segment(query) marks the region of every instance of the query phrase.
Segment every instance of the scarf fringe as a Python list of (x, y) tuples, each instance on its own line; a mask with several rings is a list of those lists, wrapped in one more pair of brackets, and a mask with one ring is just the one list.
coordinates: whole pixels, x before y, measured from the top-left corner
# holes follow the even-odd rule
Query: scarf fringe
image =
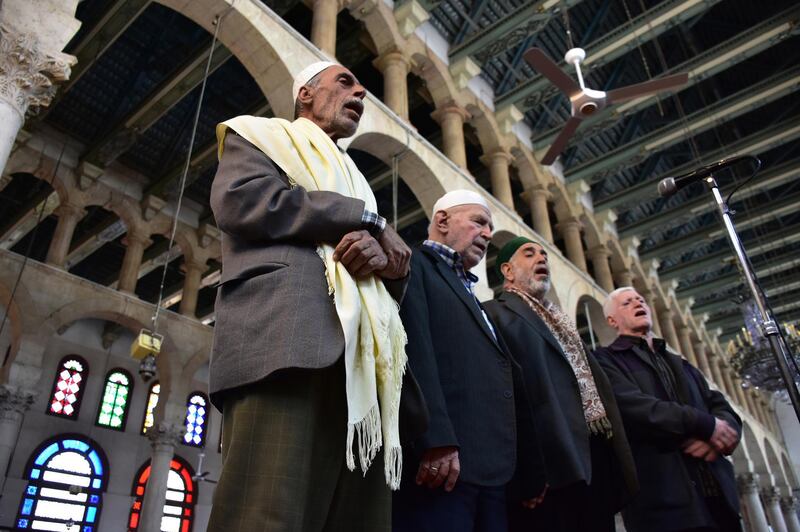
[(380, 449), (382, 445), (382, 434), (380, 412), (378, 405), (376, 403), (368, 412), (365, 418), (354, 424), (349, 422), (346, 443), (346, 463), (349, 470), (354, 472), (355, 468), (355, 464), (353, 448), (354, 439), (357, 438), (357, 442), (359, 457), (359, 462), (363, 475), (365, 475), (369, 467)]
[(384, 454), (385, 476), (387, 484), (391, 490), (398, 490), (400, 487), (403, 463), (402, 450), (400, 446), (386, 446)]

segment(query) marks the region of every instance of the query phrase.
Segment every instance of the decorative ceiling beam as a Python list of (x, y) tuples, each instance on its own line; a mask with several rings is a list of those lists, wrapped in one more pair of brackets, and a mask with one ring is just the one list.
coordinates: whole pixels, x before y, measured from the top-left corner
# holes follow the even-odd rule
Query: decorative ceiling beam
[[(782, 294), (785, 294), (800, 289), (800, 280), (786, 283), (784, 279), (778, 279), (767, 282), (762, 281), (761, 284), (765, 289), (768, 298)], [(704, 313), (714, 313), (720, 310), (731, 306), (731, 301), (727, 298), (723, 298), (704, 303), (701, 305), (693, 305), (691, 308), (692, 313), (696, 315), (701, 315)]]
[[(712, 330), (721, 327), (724, 329), (734, 326), (744, 326), (744, 316), (740, 313), (734, 313), (738, 308), (733, 305), (729, 305), (730, 312), (724, 314), (711, 317), (706, 323), (706, 328)], [(800, 309), (800, 299), (798, 299), (796, 293), (792, 293), (781, 299), (776, 298), (776, 304), (773, 309), (775, 318), (779, 323), (785, 321), (783, 314)]]
[(37, 224), (37, 220), (43, 220), (53, 213), (60, 203), (58, 195), (54, 190), (48, 194), (34, 197), (24, 209), (23, 213), (15, 220), (5, 224), (0, 230), (0, 249), (10, 249), (26, 236)]
[[(732, 287), (742, 283), (742, 277), (738, 271), (733, 272), (720, 276), (710, 281), (705, 281), (687, 286), (675, 288), (678, 299), (685, 299), (700, 296), (704, 294), (712, 293), (713, 291)], [(780, 274), (800, 268), (800, 259), (796, 259), (796, 254), (788, 254), (779, 259), (771, 260), (768, 265), (754, 267), (756, 274), (759, 279), (764, 279), (772, 275)]]
[[(641, 236), (649, 234), (653, 230), (672, 226), (686, 219), (695, 217), (716, 209), (716, 204), (709, 193), (697, 196), (693, 196), (677, 206), (669, 208), (663, 208), (660, 212), (650, 215), (645, 218), (617, 228), (620, 234)], [(734, 196), (734, 204), (754, 196), (761, 192), (773, 189), (795, 181), (800, 177), (800, 158), (782, 164), (760, 175), (749, 184), (738, 190)], [(639, 198), (640, 204), (648, 198)], [(647, 252), (640, 255), (643, 257), (653, 252)], [(800, 137), (800, 124), (797, 131)]]
[[(723, 331), (719, 336), (720, 343), (726, 342), (735, 338), (735, 336), (741, 332), (741, 326), (738, 326), (734, 323), (733, 325), (729, 325), (722, 327)], [(800, 309), (797, 310), (789, 311), (782, 313), (781, 320), (782, 323), (796, 323), (800, 318)]]
[(63, 84), (59, 85), (59, 89), (48, 107), (43, 108), (37, 117), (38, 121), (42, 121), (49, 111), (56, 107), (56, 104), (95, 63), (153, 1), (151, 0), (113, 0), (110, 6), (101, 19), (74, 46), (69, 46), (67, 52), (77, 57), (77, 63), (72, 67), (69, 79)]
[(758, 154), (766, 152), (800, 138), (800, 117), (796, 117), (787, 121), (775, 124), (754, 134), (729, 145), (703, 155), (701, 161), (693, 160), (653, 179), (648, 179), (626, 188), (618, 193), (594, 200), (595, 210), (612, 209), (622, 209), (640, 204), (643, 198), (657, 198), (657, 185), (663, 178), (683, 174), (691, 171), (700, 165), (725, 158), (748, 154)]
[(795, 92), (800, 86), (800, 66), (796, 65), (788, 70), (774, 75), (691, 114), (684, 120), (678, 120), (648, 133), (601, 156), (589, 160), (566, 172), (567, 181), (583, 180), (594, 183), (640, 163), (653, 153), (685, 141), (689, 138), (731, 121), (737, 117), (761, 107)]
[[(798, 32), (798, 17), (800, 17), (800, 5), (796, 5), (762, 22), (662, 73), (662, 75), (689, 72), (689, 82), (679, 90), (684, 90), (699, 83), (756, 55)], [(586, 119), (572, 138), (572, 144), (611, 127), (621, 120), (670, 97), (669, 93), (658, 93), (643, 97), (615, 106), (607, 107), (599, 113)], [(550, 145), (561, 131), (561, 127), (555, 127), (533, 138), (534, 149), (542, 149)]]
[[(81, 159), (99, 167), (105, 167), (126, 151), (137, 142), (141, 135), (198, 86), (202, 83), (208, 61), (209, 45), (205, 44), (169, 78), (165, 80), (149, 94), (145, 100), (96, 144), (87, 150)], [(213, 53), (209, 75), (231, 58), (232, 54), (221, 43), (217, 43)]]
[[(630, 21), (619, 26), (610, 32), (586, 46), (587, 57), (581, 64), (586, 72), (590, 68), (596, 68), (608, 63), (664, 33), (669, 29), (704, 12), (720, 0), (666, 0), (639, 15)], [(558, 92), (547, 79), (540, 75), (537, 75), (497, 98), (496, 105), (498, 109), (512, 105), (524, 112), (536, 106)], [(562, 60), (560, 66), (566, 68)]]
[(450, 50), (449, 55), (451, 63), (455, 63), (470, 56), (479, 65), (526, 40), (530, 36), (539, 32), (550, 20), (556, 13), (555, 8), (567, 9), (581, 2), (581, 0), (540, 0), (533, 2), (523, 3), (521, 7), (486, 28), (476, 31), (463, 42)]

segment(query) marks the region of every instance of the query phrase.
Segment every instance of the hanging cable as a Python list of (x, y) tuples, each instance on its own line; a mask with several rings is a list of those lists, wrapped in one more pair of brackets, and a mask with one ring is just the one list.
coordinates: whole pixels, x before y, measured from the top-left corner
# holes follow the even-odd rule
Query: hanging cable
[(570, 25), (569, 12), (568, 3), (564, 2), (562, 10), (562, 16), (563, 24), (565, 28), (567, 38), (567, 42), (569, 49), (575, 48)]
[(220, 28), (223, 20), (233, 8), (233, 2), (222, 14), (215, 16), (213, 23), (215, 29), (209, 51), (193, 123), (186, 159), (180, 181), (177, 203), (173, 218), (169, 242), (164, 259), (158, 297), (155, 312), (152, 319), (154, 336), (158, 334), (158, 320), (163, 300), (167, 271), (177, 230), (180, 212), (185, 191), (186, 180), (190, 166), (205, 92)]

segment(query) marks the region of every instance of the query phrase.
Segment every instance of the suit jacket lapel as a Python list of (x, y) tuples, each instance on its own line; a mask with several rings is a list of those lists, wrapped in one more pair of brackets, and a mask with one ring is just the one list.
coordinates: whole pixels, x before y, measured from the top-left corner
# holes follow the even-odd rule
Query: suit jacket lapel
[(532, 327), (566, 360), (566, 356), (557, 340), (547, 326), (530, 308), (526, 302), (516, 295), (504, 293), (500, 296), (499, 301), (504, 302), (511, 311), (519, 315), (527, 323)]
[(649, 367), (658, 375), (658, 371), (651, 359), (650, 354), (645, 351), (637, 345), (633, 345), (632, 350), (636, 356)]
[(440, 274), (450, 287), (468, 308), (473, 317), (486, 335), (491, 339), (491, 341), (501, 349), (495, 337), (490, 330), (474, 296), (470, 294), (464, 285), (453, 270), (435, 251), (423, 246), (421, 249), (434, 259), (434, 262)]
[(683, 403), (689, 403), (689, 394), (685, 374), (683, 370), (683, 363), (681, 357), (666, 349), (665, 352), (665, 358), (669, 367), (673, 373), (674, 377), (676, 392), (680, 401)]

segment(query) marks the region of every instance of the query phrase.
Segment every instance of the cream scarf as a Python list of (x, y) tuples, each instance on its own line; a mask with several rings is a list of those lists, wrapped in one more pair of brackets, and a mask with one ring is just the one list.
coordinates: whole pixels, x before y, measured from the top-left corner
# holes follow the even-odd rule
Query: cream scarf
[[(316, 249), (325, 264), (327, 280), (344, 333), (348, 427), (346, 442), (346, 462), (350, 471), (354, 470), (353, 439), (357, 441), (361, 469), (365, 473), (383, 444), (386, 482), (393, 489), (399, 489), (402, 463), (398, 424), (401, 387), (407, 359), (405, 351), (406, 334), (399, 316), (399, 307), (375, 274), (362, 279), (354, 279), (340, 263), (333, 260), (334, 246), (321, 242)], [(325, 190), (364, 200), (367, 211), (377, 212), (376, 200), (367, 182), (350, 157), (339, 149), (329, 136), (310, 120), (300, 118), (292, 122), (281, 119), (240, 116), (217, 125), (218, 155), (222, 155), (226, 130), (230, 128), (265, 153), (270, 159), (287, 173), (292, 186), (300, 186), (310, 191)]]
[(560, 346), (572, 368), (579, 386), (579, 390), (582, 401), (585, 421), (592, 434), (602, 434), (609, 438), (613, 437), (612, 427), (601, 399), (592, 373), (590, 368), (583, 343), (572, 320), (555, 304), (547, 300), (540, 301), (527, 293), (514, 288), (505, 289), (519, 296), (544, 323), (550, 330)]

